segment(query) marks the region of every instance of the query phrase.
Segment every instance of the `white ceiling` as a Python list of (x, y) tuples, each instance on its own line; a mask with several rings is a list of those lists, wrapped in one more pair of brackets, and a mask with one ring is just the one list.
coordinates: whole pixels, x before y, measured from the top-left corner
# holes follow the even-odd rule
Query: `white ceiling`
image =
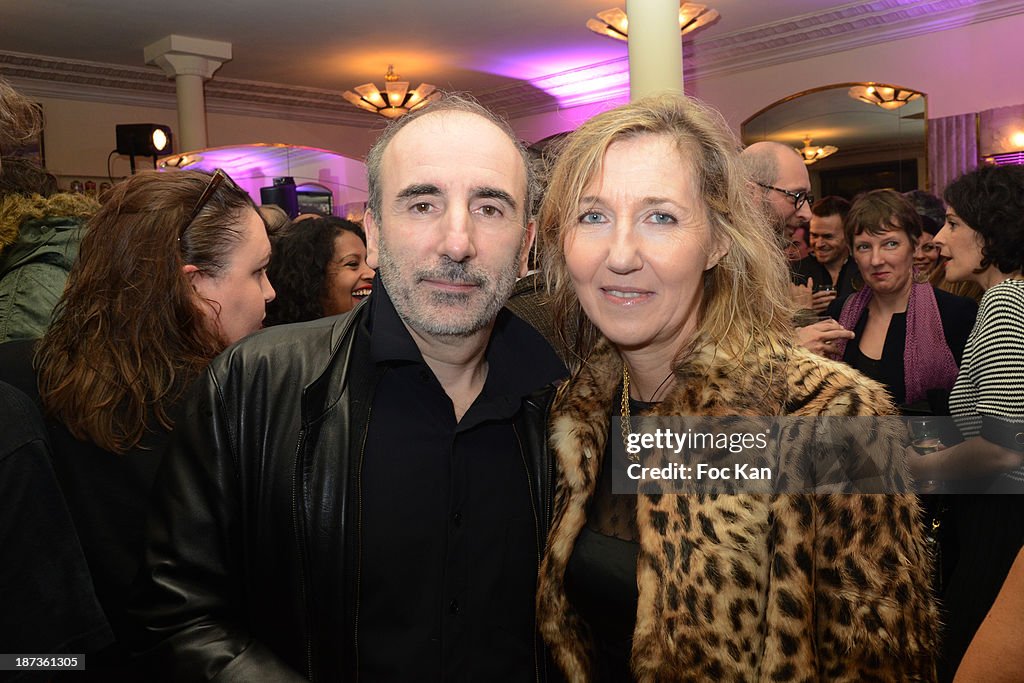
[[(626, 44), (590, 33), (583, 24), (598, 11), (626, 3), (622, 0), (143, 0), (0, 0), (0, 50), (137, 67), (144, 66), (143, 47), (171, 33), (232, 43), (233, 59), (218, 71), (217, 77), (342, 91), (370, 80), (379, 83), (389, 62), (413, 86), (424, 80), (443, 88), (479, 93), (535, 78), (624, 57)], [(710, 0), (722, 17), (696, 34), (695, 44), (759, 26), (838, 6), (862, 5), (824, 0)]]
[[(143, 48), (171, 34), (230, 42), (233, 56), (206, 85), (206, 110), (331, 123), (377, 129), (384, 120), (345, 103), (340, 92), (371, 80), (381, 86), (388, 63), (413, 86), (426, 81), (446, 90), (467, 91), (509, 119), (624, 96), (628, 85), (627, 44), (591, 33), (584, 24), (599, 11), (626, 4), (621, 0), (0, 0), (0, 74), (34, 97), (65, 97), (150, 106), (174, 103), (174, 85), (158, 67), (144, 65)], [(1024, 12), (1024, 0), (860, 0), (842, 3), (831, 0), (707, 0), (721, 17), (684, 41), (686, 80), (767, 66)], [(818, 145), (834, 144), (847, 151), (923, 140), (923, 102), (889, 113), (856, 103), (839, 90), (796, 100), (768, 113), (743, 131), (747, 141), (768, 138), (799, 143), (808, 132)]]

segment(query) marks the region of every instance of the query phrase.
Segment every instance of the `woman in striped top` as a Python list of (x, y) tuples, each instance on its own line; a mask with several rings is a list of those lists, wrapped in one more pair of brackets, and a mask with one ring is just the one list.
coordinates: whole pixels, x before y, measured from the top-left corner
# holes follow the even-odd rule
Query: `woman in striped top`
[(1024, 541), (1024, 496), (989, 494), (1024, 492), (1024, 403), (1021, 388), (1024, 383), (1024, 279), (1021, 274), (1024, 257), (1024, 166), (984, 167), (960, 177), (946, 189), (947, 223), (934, 239), (946, 261), (946, 280), (975, 282), (985, 290), (974, 327), (968, 339), (959, 373), (950, 396), (950, 409), (965, 441), (927, 456), (910, 458), (911, 470), (918, 479), (956, 479), (962, 490), (986, 494), (951, 496), (952, 519), (959, 546), (959, 555), (944, 596), (947, 629), (945, 651), (948, 667), (943, 678), (949, 679), (992, 602)]

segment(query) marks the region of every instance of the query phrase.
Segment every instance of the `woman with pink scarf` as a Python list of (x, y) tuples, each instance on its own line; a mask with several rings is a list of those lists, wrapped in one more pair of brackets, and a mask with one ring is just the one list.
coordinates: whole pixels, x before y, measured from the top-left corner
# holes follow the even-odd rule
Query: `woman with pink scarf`
[(914, 279), (914, 252), (922, 232), (921, 219), (911, 203), (897, 191), (886, 189), (867, 192), (856, 198), (844, 223), (844, 231), (865, 286), (841, 302), (834, 302), (828, 311), (845, 328), (855, 333), (853, 340), (840, 339), (832, 343), (833, 357), (844, 361), (887, 387), (897, 405), (940, 414), (946, 414), (946, 400), (956, 378), (967, 337), (975, 321), (977, 304), (969, 299), (952, 295)]

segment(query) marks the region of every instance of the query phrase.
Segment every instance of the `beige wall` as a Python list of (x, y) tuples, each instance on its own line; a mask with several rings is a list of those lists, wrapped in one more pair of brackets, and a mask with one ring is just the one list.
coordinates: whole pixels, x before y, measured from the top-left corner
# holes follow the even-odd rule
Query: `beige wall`
[[(177, 117), (175, 109), (137, 106), (41, 97), (33, 97), (43, 105), (46, 121), (44, 136), (47, 168), (62, 180), (73, 178), (106, 179), (106, 159), (115, 146), (115, 125), (121, 123), (149, 123), (166, 124), (177, 131)], [(215, 113), (209, 113), (207, 117), (208, 139), (210, 147), (257, 142), (273, 142), (322, 148), (361, 160), (377, 135), (376, 131), (327, 124)], [(112, 161), (112, 174), (116, 179), (129, 173), (129, 158), (115, 155)], [(146, 168), (150, 160), (137, 158), (138, 168)]]

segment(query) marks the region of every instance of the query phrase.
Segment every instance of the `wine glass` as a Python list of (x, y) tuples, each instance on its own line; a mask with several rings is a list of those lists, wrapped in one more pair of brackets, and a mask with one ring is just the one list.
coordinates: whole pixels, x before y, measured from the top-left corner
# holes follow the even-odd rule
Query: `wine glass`
[[(920, 455), (925, 455), (946, 448), (941, 440), (939, 421), (931, 418), (920, 417), (908, 419), (908, 424), (912, 438), (911, 447)], [(929, 480), (918, 482), (919, 491), (926, 493), (933, 493), (939, 488), (940, 482)]]

